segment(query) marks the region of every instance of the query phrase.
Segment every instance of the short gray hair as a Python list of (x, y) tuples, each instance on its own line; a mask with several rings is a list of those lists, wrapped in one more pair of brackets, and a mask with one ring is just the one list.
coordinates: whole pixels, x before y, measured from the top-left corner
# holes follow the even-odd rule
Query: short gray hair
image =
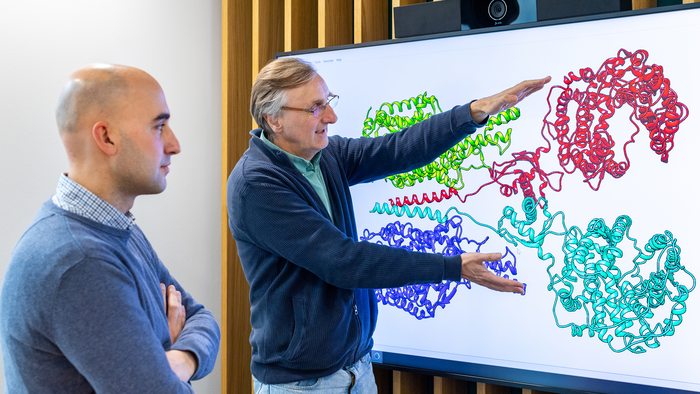
[(260, 71), (252, 88), (250, 106), (250, 112), (257, 124), (264, 130), (266, 137), (272, 139), (272, 130), (263, 115), (267, 115), (274, 119), (280, 117), (281, 107), (285, 105), (288, 91), (308, 83), (318, 75), (316, 71), (310, 63), (293, 57), (289, 57), (271, 61)]

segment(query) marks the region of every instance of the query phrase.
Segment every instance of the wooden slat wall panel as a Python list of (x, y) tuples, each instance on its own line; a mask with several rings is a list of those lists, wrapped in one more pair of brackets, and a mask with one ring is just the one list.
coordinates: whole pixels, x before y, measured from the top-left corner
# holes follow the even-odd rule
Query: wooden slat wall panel
[(632, 6), (634, 10), (649, 8), (652, 8), (657, 6), (657, 0), (632, 0)]
[(285, 23), (284, 21), (285, 32), (284, 51), (292, 51), (316, 48), (318, 47), (318, 0), (285, 0), (284, 10), (285, 16)]
[(247, 131), (252, 127), (247, 104), (249, 100), (252, 83), (252, 2), (248, 0), (222, 0), (222, 7), (222, 211), (222, 337), (221, 349), (222, 371), (222, 393), (244, 393), (250, 390), (252, 382), (249, 366), (251, 350), (248, 340), (250, 332), (250, 320), (248, 296), (248, 285), (243, 274), (235, 246), (227, 225), (226, 183), (229, 174), (247, 146)]
[(393, 394), (427, 394), (429, 381), (428, 376), (414, 373), (407, 372), (393, 371)]
[(354, 7), (353, 0), (318, 0), (318, 48), (342, 45), (352, 44), (354, 39), (353, 32), (353, 11)]
[(511, 394), (511, 388), (509, 387), (502, 386), (491, 384), (481, 383), (477, 383), (477, 394)]
[(259, 70), (267, 64), (267, 62), (274, 58), (275, 52), (284, 52), (285, 38), (285, 17), (284, 12), (285, 0), (253, 0), (253, 34), (252, 38), (253, 52), (252, 75), (254, 80)]
[(389, 39), (389, 7), (388, 0), (354, 0), (354, 43), (362, 43)]
[(434, 394), (468, 394), (468, 382), (466, 381), (448, 378), (438, 377), (434, 377)]
[(373, 370), (377, 387), (378, 394), (393, 394), (393, 371), (389, 369), (374, 367)]

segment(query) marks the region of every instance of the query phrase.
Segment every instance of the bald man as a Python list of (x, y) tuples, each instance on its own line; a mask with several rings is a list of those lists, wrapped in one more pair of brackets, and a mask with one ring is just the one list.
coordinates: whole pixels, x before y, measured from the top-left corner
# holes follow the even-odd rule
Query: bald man
[(56, 193), (45, 203), (13, 251), (0, 296), (0, 335), (7, 393), (192, 393), (189, 381), (202, 378), (213, 370), (221, 332), (211, 313), (193, 299), (169, 273), (134, 220), (130, 211), (137, 195), (161, 193), (165, 188), (171, 156), (180, 153), (179, 143), (168, 123), (170, 114), (162, 89), (156, 80), (143, 71), (125, 66), (97, 64), (81, 68), (71, 75), (60, 97), (56, 113), (58, 129), (68, 157), (68, 172), (60, 177)]

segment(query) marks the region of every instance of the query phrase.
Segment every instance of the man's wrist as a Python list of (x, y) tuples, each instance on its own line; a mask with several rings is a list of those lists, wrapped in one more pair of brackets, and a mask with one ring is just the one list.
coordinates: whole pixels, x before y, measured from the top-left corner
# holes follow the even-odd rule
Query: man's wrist
[(198, 360), (195, 354), (191, 351), (183, 351), (187, 356), (187, 360), (188, 364), (191, 369), (191, 373), (190, 377), (194, 375), (198, 368)]
[(485, 111), (481, 109), (482, 100), (476, 100), (470, 103), (470, 114), (474, 122), (478, 124), (482, 124), (487, 119), (489, 115)]
[(181, 381), (189, 381), (198, 369), (198, 360), (196, 356), (193, 352), (185, 350), (177, 350), (173, 349), (165, 352), (171, 368)]
[(457, 255), (455, 256), (449, 256), (445, 257), (445, 265), (444, 280), (456, 281), (460, 281), (462, 277), (462, 262), (463, 260), (461, 255)]

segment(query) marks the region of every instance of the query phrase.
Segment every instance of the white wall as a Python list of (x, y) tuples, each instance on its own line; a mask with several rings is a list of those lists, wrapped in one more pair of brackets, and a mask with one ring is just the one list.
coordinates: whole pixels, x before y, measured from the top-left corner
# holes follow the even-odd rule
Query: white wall
[[(220, 243), (221, 81), (221, 4), (219, 0), (0, 0), (0, 276), (4, 274), (12, 249), (43, 202), (53, 194), (59, 175), (68, 169), (54, 121), (54, 108), (65, 80), (74, 69), (92, 62), (109, 62), (139, 67), (154, 76), (163, 87), (172, 116), (171, 125), (181, 144), (182, 154), (173, 157), (167, 190), (161, 195), (138, 197), (133, 210), (139, 224), (171, 272), (195, 298), (213, 312), (219, 322), (221, 315)], [(221, 385), (220, 367), (218, 363), (213, 373), (193, 385), (198, 393), (218, 393)], [(4, 386), (4, 378), (0, 378), (0, 387)]]

